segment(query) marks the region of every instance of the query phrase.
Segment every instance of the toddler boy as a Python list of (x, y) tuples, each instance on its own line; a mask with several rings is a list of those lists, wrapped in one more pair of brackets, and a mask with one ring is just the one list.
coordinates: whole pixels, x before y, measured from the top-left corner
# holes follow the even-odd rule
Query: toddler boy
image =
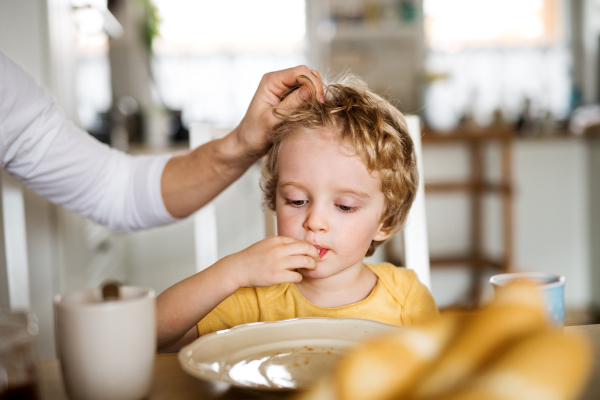
[[(170, 288), (159, 296), (159, 344), (162, 333), (176, 330), (161, 326), (161, 314), (181, 328), (170, 338), (170, 344), (187, 332), (175, 347), (179, 347), (200, 335), (246, 323), (304, 317), (365, 318), (397, 325), (410, 325), (437, 315), (437, 308), (427, 288), (419, 282), (414, 272), (385, 263), (373, 265), (365, 264), (363, 258), (372, 254), (378, 246), (401, 228), (416, 194), (418, 180), (414, 150), (402, 114), (388, 102), (371, 92), (357, 76), (348, 75), (338, 83), (327, 86), (323, 104), (314, 96), (292, 112), (277, 112), (281, 121), (271, 134), (273, 145), (263, 166), (262, 183), (266, 205), (277, 214), (278, 237), (266, 239), (239, 253), (226, 257), (207, 270), (231, 271), (218, 274), (207, 273), (203, 282), (195, 275)], [(212, 281), (227, 298), (210, 312), (196, 310), (182, 295), (198, 293), (199, 285), (207, 286)], [(181, 320), (188, 325), (196, 316), (197, 326), (188, 328)]]

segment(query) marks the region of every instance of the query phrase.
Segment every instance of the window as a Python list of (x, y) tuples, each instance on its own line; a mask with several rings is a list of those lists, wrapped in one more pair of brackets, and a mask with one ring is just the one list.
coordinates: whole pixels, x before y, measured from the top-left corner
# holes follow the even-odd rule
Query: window
[(556, 42), (559, 38), (562, 27), (560, 23), (559, 0), (425, 0), (424, 4), (426, 36), (429, 46), (436, 50), (453, 50), (464, 47), (481, 46), (487, 47), (496, 46), (550, 45)]
[(160, 19), (160, 37), (155, 39), (153, 48), (155, 54), (154, 69), (158, 89), (165, 104), (170, 108), (182, 110), (184, 122), (205, 121), (220, 125), (231, 126), (237, 124), (244, 114), (263, 74), (270, 71), (283, 69), (305, 63), (305, 0), (221, 0), (217, 1), (199, 0), (154, 0)]
[(432, 80), (428, 83), (425, 93), (425, 115), (429, 124), (435, 128), (446, 129), (454, 127), (463, 116), (473, 117), (478, 124), (487, 126), (492, 120), (493, 114), (499, 111), (508, 122), (517, 121), (525, 103), (529, 102), (536, 118), (564, 119), (569, 113), (572, 84), (570, 74), (571, 60), (564, 29), (565, 19), (564, 0), (424, 0), (425, 32), (428, 49), (426, 64), (427, 71)]
[(108, 37), (105, 26), (106, 0), (70, 0), (73, 11), (73, 19), (76, 28), (75, 35), (77, 47), (76, 92), (79, 123), (83, 128), (93, 133), (97, 133), (101, 128), (101, 121), (98, 114), (109, 110), (112, 100), (110, 80), (110, 68), (108, 58)]
[(200, 1), (196, 0), (153, 0), (160, 14), (160, 35), (155, 42), (155, 52), (160, 55), (174, 52), (201, 53), (262, 51), (273, 52), (302, 51), (304, 47), (305, 27), (304, 1), (296, 0), (257, 0), (251, 1), (241, 0)]

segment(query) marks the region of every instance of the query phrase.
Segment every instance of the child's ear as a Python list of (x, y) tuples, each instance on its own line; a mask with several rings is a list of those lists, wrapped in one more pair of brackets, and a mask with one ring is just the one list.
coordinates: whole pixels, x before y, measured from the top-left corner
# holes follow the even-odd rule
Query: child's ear
[(387, 239), (391, 236), (392, 236), (394, 232), (392, 231), (384, 231), (383, 228), (382, 224), (380, 224), (379, 229), (375, 235), (372, 240), (377, 241), (383, 241)]

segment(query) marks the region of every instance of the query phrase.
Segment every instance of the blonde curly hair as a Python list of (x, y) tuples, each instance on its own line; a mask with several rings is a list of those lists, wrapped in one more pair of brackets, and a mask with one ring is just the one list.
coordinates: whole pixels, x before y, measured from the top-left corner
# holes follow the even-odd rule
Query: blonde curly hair
[[(355, 75), (347, 73), (335, 83), (324, 86), (325, 101), (322, 103), (317, 100), (316, 91), (310, 79), (302, 77), (311, 89), (311, 96), (295, 110), (274, 110), (275, 115), (281, 120), (270, 133), (270, 139), (273, 145), (267, 154), (262, 169), (261, 187), (264, 193), (264, 205), (275, 212), (277, 182), (278, 181), (277, 164), (279, 150), (283, 142), (294, 133), (299, 131), (329, 128), (339, 132), (341, 141), (352, 144), (370, 173), (377, 172), (381, 181), (381, 189), (385, 199), (385, 207), (381, 217), (382, 230), (387, 233), (393, 233), (401, 229), (416, 195), (418, 182), (418, 177), (414, 147), (406, 126), (406, 122), (401, 112), (381, 97), (370, 91), (364, 81)], [(372, 241), (365, 256), (370, 256), (383, 241)]]

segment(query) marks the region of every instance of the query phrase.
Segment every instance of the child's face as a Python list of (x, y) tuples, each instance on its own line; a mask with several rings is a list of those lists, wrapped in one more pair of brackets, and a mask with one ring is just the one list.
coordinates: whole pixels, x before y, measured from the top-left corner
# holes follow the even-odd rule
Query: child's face
[(298, 271), (308, 278), (326, 278), (353, 267), (362, 267), (362, 262), (372, 240), (385, 240), (390, 235), (381, 231), (380, 218), (384, 209), (384, 196), (380, 189), (381, 183), (377, 174), (370, 174), (360, 158), (356, 155), (352, 146), (340, 143), (337, 133), (324, 129), (316, 131), (294, 133), (282, 143), (278, 156), (278, 183), (276, 195), (276, 206), (278, 234), (306, 241), (319, 249), (321, 258), (315, 271), (303, 269)]

